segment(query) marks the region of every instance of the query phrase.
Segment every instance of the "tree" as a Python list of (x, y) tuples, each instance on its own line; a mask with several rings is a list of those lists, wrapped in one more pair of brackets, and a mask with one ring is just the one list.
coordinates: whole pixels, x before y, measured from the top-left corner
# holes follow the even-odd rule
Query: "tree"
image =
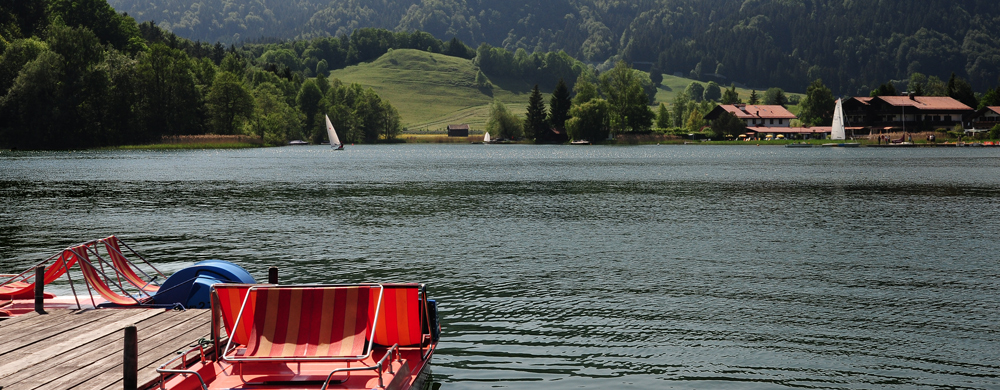
[(574, 140), (588, 140), (594, 142), (607, 139), (610, 133), (610, 105), (604, 99), (594, 99), (580, 105), (576, 105), (570, 110), (571, 117), (566, 123), (568, 135)]
[(694, 132), (700, 131), (705, 125), (705, 120), (697, 107), (691, 110), (685, 126), (689, 131)]
[(894, 86), (890, 81), (881, 85), (870, 93), (869, 97), (886, 96), (894, 96), (898, 95), (898, 93)]
[(952, 73), (947, 85), (948, 96), (953, 98), (970, 107), (978, 107), (978, 101), (976, 98), (971, 86), (968, 82)]
[(250, 118), (254, 108), (254, 101), (252, 96), (240, 79), (232, 73), (223, 71), (217, 74), (207, 98), (213, 128), (217, 134), (238, 134), (237, 129), (241, 128), (238, 121)]
[(719, 136), (733, 136), (746, 132), (746, 126), (745, 122), (729, 112), (724, 112), (717, 118), (713, 120), (711, 126), (713, 131)]
[[(723, 104), (735, 104), (742, 103), (739, 97), (739, 95), (734, 84), (732, 84), (730, 88), (726, 89), (723, 93), (720, 102)], [(751, 97), (755, 97), (753, 94)], [(755, 102), (751, 104), (756, 104)]]
[(611, 124), (613, 129), (620, 131), (647, 131), (651, 126), (654, 115), (648, 106), (648, 97), (639, 78), (636, 71), (623, 61), (619, 61), (613, 69), (601, 75), (602, 90), (607, 97), (607, 102), (611, 108)]
[(925, 96), (925, 89), (924, 87), (927, 81), (927, 77), (923, 74), (918, 72), (915, 72), (911, 74), (907, 87), (908, 89), (908, 93), (912, 94), (915, 96)]
[(690, 100), (698, 102), (703, 100), (704, 94), (704, 86), (697, 82), (693, 82), (686, 88), (685, 92)]
[(550, 98), (549, 107), (549, 122), (551, 126), (561, 131), (565, 130), (565, 123), (569, 116), (569, 112), (572, 105), (572, 101), (567, 86), (561, 77), (558, 83)]
[(486, 127), (487, 132), (499, 139), (520, 139), (523, 135), (522, 122), (513, 113), (512, 114), (500, 100), (495, 99), (490, 107), (490, 112)]
[(194, 134), (202, 132), (201, 123), (204, 105), (202, 95), (199, 91), (191, 61), (187, 54), (178, 49), (173, 49), (161, 43), (151, 45), (149, 52), (140, 53), (137, 57), (136, 71), (141, 92), (138, 113), (150, 137), (157, 138), (163, 135)]
[(817, 79), (811, 83), (807, 89), (806, 96), (801, 105), (802, 109), (799, 118), (803, 123), (812, 126), (827, 125), (831, 124), (835, 104), (835, 100), (830, 89), (825, 86), (821, 79)]
[(704, 100), (709, 101), (719, 101), (722, 95), (720, 86), (714, 81), (710, 81), (705, 88), (703, 94)]
[(553, 136), (548, 123), (546, 110), (542, 95), (536, 83), (529, 98), (529, 102), (524, 123), (524, 128), (525, 136), (530, 139), (533, 138), (538, 142), (546, 142)]
[(579, 105), (591, 100), (598, 98), (599, 95), (597, 87), (591, 80), (589, 76), (585, 74), (581, 74), (578, 78), (573, 88), (575, 95), (572, 101), (573, 105)]
[(285, 145), (289, 140), (289, 130), (301, 128), (304, 119), (304, 115), (286, 102), (283, 93), (273, 84), (268, 82), (258, 85), (253, 92), (255, 107), (253, 114), (247, 122), (247, 132), (261, 138), (266, 145)]
[(1000, 106), (1000, 87), (989, 89), (982, 97), (979, 102), (977, 109), (980, 109), (991, 106)]
[(305, 127), (310, 134), (322, 124), (318, 124), (316, 120), (316, 116), (320, 108), (320, 104), (323, 98), (323, 94), (321, 90), (314, 79), (309, 79), (302, 84), (296, 96), (296, 104), (301, 112), (305, 113)]
[(666, 129), (672, 127), (672, 124), (669, 111), (664, 103), (660, 103), (656, 120), (656, 127), (660, 129)]
[(773, 87), (765, 91), (763, 102), (764, 105), (781, 105), (783, 106), (789, 102), (784, 92), (781, 88)]
[(680, 93), (676, 94), (674, 100), (672, 104), (672, 117), (674, 121), (674, 127), (682, 127), (684, 124), (684, 120), (685, 116), (688, 104), (690, 101), (686, 93)]
[(752, 90), (749, 99), (748, 103), (752, 105), (756, 105), (760, 104), (760, 99), (756, 91), (757, 90)]

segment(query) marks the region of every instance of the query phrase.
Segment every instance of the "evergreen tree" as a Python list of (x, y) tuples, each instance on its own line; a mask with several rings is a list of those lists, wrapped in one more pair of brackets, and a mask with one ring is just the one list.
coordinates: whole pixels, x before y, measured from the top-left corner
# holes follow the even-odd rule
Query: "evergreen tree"
[(783, 106), (788, 103), (788, 100), (781, 88), (773, 87), (765, 91), (763, 102), (764, 105), (781, 105)]
[(752, 105), (756, 105), (760, 104), (760, 100), (757, 93), (755, 89), (751, 91), (751, 92), (748, 103)]
[(565, 131), (565, 122), (569, 117), (569, 112), (572, 105), (572, 102), (568, 88), (561, 77), (558, 83), (550, 98), (549, 107), (549, 123), (555, 128), (561, 131)]
[(553, 137), (548, 124), (546, 109), (541, 92), (536, 83), (529, 98), (526, 115), (524, 122), (524, 129), (525, 137), (529, 139), (534, 138), (536, 142), (547, 142)]
[[(721, 99), (721, 104), (735, 104), (742, 103), (739, 97), (739, 95), (734, 84), (730, 88), (726, 89), (723, 93)], [(753, 95), (750, 97), (754, 97)]]
[(669, 111), (664, 103), (660, 103), (656, 120), (656, 127), (660, 129), (666, 129), (672, 127), (672, 124)]
[(971, 86), (968, 82), (952, 73), (947, 86), (948, 96), (949, 96), (970, 107), (978, 107), (978, 101), (973, 91)]

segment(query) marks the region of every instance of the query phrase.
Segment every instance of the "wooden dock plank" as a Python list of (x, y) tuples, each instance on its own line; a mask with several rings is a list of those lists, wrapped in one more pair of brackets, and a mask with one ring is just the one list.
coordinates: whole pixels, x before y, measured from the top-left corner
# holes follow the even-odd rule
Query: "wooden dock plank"
[[(158, 366), (177, 356), (175, 352), (188, 350), (195, 342), (199, 338), (203, 337), (207, 338), (209, 334), (210, 311), (204, 310), (199, 315), (191, 317), (189, 321), (184, 322), (158, 332), (156, 337), (147, 340), (140, 344), (138, 383), (142, 385), (160, 379), (155, 370)], [(103, 373), (100, 377), (95, 378), (82, 384), (86, 389), (92, 383), (96, 389), (122, 389), (121, 373), (117, 370), (113, 369)], [(148, 333), (154, 330), (138, 328), (139, 333)], [(197, 355), (190, 355), (188, 359), (193, 359)]]
[[(90, 317), (81, 313), (80, 319), (87, 323), (82, 326), (73, 326), (67, 325), (63, 331), (43, 340), (33, 343), (31, 353), (15, 361), (0, 366), (0, 379), (32, 365), (39, 364), (60, 354), (119, 330), (125, 326), (130, 325), (163, 312), (163, 309), (106, 309), (112, 312), (108, 317), (101, 313), (94, 314), (101, 316), (102, 321), (90, 321)], [(91, 312), (98, 312), (103, 310), (95, 310)]]
[[(53, 311), (46, 315), (28, 314), (15, 320), (6, 320), (0, 328), (0, 338), (8, 348), (0, 358), (0, 387), (23, 389), (121, 389), (124, 327), (133, 324), (137, 326), (139, 341), (139, 386), (158, 379), (155, 368), (174, 357), (176, 351), (185, 350), (200, 338), (208, 336), (211, 313), (207, 310), (170, 311), (159, 309), (134, 309), (67, 310)], [(10, 342), (37, 329), (43, 330), (28, 341)]]
[[(19, 388), (32, 389), (38, 387), (27, 384), (31, 379), (43, 373), (47, 376), (56, 378), (50, 374), (52, 367), (60, 368), (72, 366), (75, 371), (81, 365), (75, 362), (90, 362), (114, 353), (121, 353), (124, 334), (122, 330), (113, 331), (102, 337), (72, 350), (56, 356), (42, 364), (38, 364), (24, 369), (3, 379), (5, 384)], [(153, 339), (160, 328), (167, 328), (197, 318), (191, 315), (180, 315), (181, 313), (174, 314), (159, 314), (139, 322), (136, 327), (150, 329), (139, 334), (141, 346), (146, 340)], [(157, 340), (150, 340), (154, 343), (161, 343)], [(64, 373), (58, 376), (66, 375), (69, 373)], [(39, 382), (40, 385), (48, 382)], [(200, 312), (194, 312), (200, 316)]]
[(92, 310), (78, 313), (71, 313), (67, 316), (61, 316), (47, 317), (50, 315), (26, 314), (36, 316), (42, 321), (51, 326), (36, 329), (31, 326), (32, 322), (15, 324), (10, 327), (0, 328), (0, 332), (4, 334), (18, 334), (18, 337), (0, 341), (0, 358), (9, 353), (66, 332), (70, 330), (64, 326), (56, 326), (59, 324), (72, 323), (79, 326), (84, 326), (89, 323), (94, 322), (116, 313), (112, 312)]

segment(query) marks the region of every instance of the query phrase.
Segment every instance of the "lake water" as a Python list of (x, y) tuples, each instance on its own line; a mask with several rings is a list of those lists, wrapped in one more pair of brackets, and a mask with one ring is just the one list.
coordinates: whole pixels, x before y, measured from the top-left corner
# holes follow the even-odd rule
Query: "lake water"
[(0, 273), (19, 271), (71, 244), (115, 233), (169, 273), (199, 260), (217, 258), (237, 262), (263, 281), (268, 266), (279, 266), (282, 282), (426, 282), (440, 306), (444, 331), (434, 362), (434, 380), (442, 389), (663, 388), (758, 388), (891, 389), (1000, 388), (1000, 148), (811, 149), (741, 146), (636, 146), (416, 145), (349, 146), (339, 153), (322, 146), (235, 150), (147, 151), (0, 152)]

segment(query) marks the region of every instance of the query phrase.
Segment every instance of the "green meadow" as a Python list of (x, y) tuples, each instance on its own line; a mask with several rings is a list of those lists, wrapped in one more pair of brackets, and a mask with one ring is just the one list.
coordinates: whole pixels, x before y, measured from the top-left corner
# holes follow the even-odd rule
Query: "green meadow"
[[(473, 133), (481, 133), (485, 127), (489, 112), (489, 104), (496, 98), (506, 104), (509, 110), (519, 115), (525, 114), (532, 86), (520, 80), (490, 79), (493, 88), (478, 88), (475, 82), (476, 68), (470, 60), (410, 49), (400, 49), (390, 51), (375, 61), (332, 71), (329, 78), (336, 78), (345, 83), (357, 83), (366, 88), (372, 88), (384, 99), (388, 100), (400, 113), (406, 133), (443, 133), (449, 124), (470, 124)], [(678, 92), (682, 92), (693, 80), (664, 74), (664, 80), (655, 97), (657, 102), (671, 103)], [(736, 88), (744, 102), (750, 98), (750, 89)], [(555, 84), (538, 86), (546, 95), (554, 88)], [(797, 106), (789, 106), (791, 112), (798, 112)], [(763, 90), (758, 90), (758, 96), (763, 96)], [(549, 95), (544, 97), (547, 104)]]

